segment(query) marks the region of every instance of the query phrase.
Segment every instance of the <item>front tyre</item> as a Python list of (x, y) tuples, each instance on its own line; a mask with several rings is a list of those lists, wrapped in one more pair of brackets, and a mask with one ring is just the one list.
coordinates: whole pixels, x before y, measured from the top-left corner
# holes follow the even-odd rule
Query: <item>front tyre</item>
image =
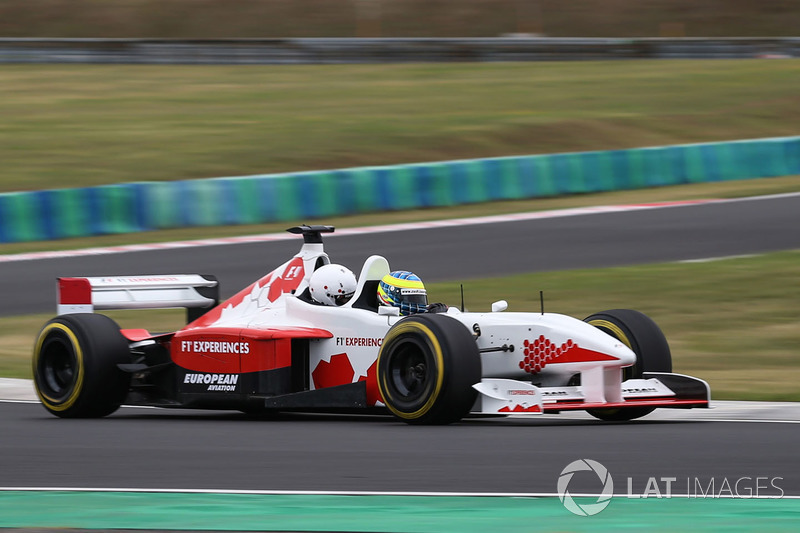
[[(622, 342), (636, 354), (636, 361), (633, 366), (623, 369), (623, 381), (629, 379), (641, 379), (644, 372), (672, 372), (671, 353), (666, 338), (655, 322), (646, 315), (638, 311), (627, 309), (616, 309), (594, 314), (583, 320)], [(609, 421), (626, 421), (642, 417), (652, 412), (656, 408), (650, 407), (631, 407), (625, 408), (591, 409), (586, 412), (599, 419)]]
[(54, 415), (65, 418), (84, 418), (105, 416), (117, 410), (126, 397), (130, 383), (130, 375), (118, 369), (117, 364), (130, 362), (130, 352), (127, 341), (114, 321), (104, 315), (90, 314), (71, 314), (57, 317), (45, 324), (36, 341), (33, 354), (33, 373), (35, 389), (44, 407)]
[(384, 403), (397, 417), (410, 424), (447, 424), (460, 420), (470, 411), (477, 397), (477, 391), (471, 387), (481, 379), (481, 364), (479, 351), (472, 335), (463, 324), (448, 316), (437, 314), (419, 314), (401, 320), (390, 329), (383, 341), (377, 360), (377, 378), (379, 390)]

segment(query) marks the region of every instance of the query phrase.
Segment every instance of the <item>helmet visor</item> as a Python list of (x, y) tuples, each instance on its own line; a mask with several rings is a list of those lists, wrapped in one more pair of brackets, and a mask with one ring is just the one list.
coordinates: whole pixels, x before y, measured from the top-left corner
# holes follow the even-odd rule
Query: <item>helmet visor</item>
[(337, 306), (339, 306), (343, 305), (349, 301), (353, 296), (355, 292), (349, 292), (351, 293), (339, 294), (333, 296), (334, 301)]
[(401, 289), (401, 300), (405, 302), (425, 306), (423, 305), (427, 305), (427, 299), (426, 290), (424, 289), (412, 288), (414, 289)]

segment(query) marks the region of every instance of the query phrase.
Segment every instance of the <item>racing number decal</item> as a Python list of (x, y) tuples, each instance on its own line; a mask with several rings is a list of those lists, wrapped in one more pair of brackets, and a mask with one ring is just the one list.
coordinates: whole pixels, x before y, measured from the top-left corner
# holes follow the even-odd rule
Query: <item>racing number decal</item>
[(69, 340), (72, 346), (78, 369), (78, 375), (74, 385), (67, 398), (63, 403), (57, 403), (58, 400), (51, 398), (42, 392), (39, 387), (35, 388), (42, 402), (46, 404), (49, 408), (55, 411), (63, 411), (68, 409), (76, 402), (80, 395), (84, 380), (84, 374), (83, 353), (79, 342), (77, 338), (70, 328), (60, 323), (51, 323), (44, 328), (40, 334), (35, 347), (33, 361), (34, 373), (38, 365), (42, 348), (46, 338), (53, 330), (60, 330)]

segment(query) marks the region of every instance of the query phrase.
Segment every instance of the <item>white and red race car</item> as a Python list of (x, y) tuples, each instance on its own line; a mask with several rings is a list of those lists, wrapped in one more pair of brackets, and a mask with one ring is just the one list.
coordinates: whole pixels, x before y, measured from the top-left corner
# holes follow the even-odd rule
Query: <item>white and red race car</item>
[[(665, 336), (651, 319), (634, 310), (611, 310), (591, 315), (583, 321), (560, 314), (537, 312), (505, 312), (505, 301), (494, 302), (491, 312), (468, 312), (453, 306), (442, 312), (400, 316), (398, 308), (378, 305), (377, 284), (390, 270), (387, 259), (373, 254), (362, 267), (353, 299), (339, 307), (317, 305), (308, 295), (309, 278), (315, 269), (330, 263), (321, 235), (334, 229), (329, 226), (300, 226), (287, 230), (304, 236), (304, 244), (297, 255), (226, 301), (217, 303), (218, 283), (212, 276), (189, 275), (85, 278), (58, 278), (58, 316), (46, 323), (36, 340), (33, 357), (34, 384), (45, 409), (60, 417), (103, 417), (124, 404), (180, 408), (231, 409), (255, 413), (282, 411), (389, 411), (407, 423), (447, 425), (471, 413), (536, 415), (583, 409), (603, 420), (628, 420), (644, 416), (656, 408), (709, 407), (710, 389), (701, 379), (671, 373), (671, 356)], [(155, 334), (139, 329), (121, 329), (114, 321), (94, 310), (121, 308), (159, 308), (187, 307), (190, 322), (173, 333)]]

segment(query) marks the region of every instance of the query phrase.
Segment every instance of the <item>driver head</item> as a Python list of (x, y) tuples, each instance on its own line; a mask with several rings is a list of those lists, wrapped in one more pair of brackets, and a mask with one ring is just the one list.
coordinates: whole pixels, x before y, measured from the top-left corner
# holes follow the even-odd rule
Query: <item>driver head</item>
[(382, 278), (378, 288), (378, 299), (381, 304), (400, 308), (402, 315), (412, 314), (425, 311), (427, 304), (427, 293), (422, 281), (418, 276), (408, 271), (393, 271)]

